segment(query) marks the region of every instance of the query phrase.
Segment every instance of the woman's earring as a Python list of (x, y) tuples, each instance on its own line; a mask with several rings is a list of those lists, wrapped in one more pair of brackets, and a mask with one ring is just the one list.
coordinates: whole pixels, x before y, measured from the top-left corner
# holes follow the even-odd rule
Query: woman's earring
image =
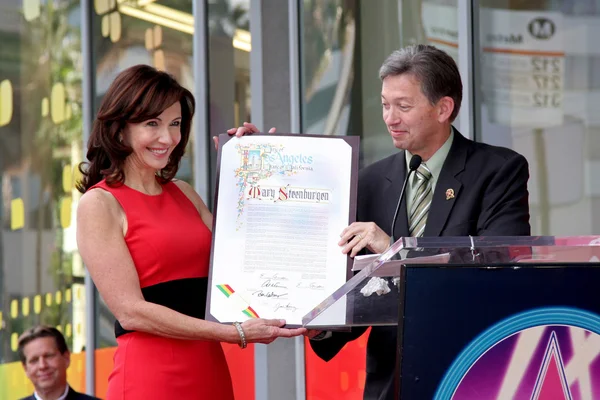
[(123, 143), (123, 139), (122, 135), (119, 135), (119, 140), (118, 138), (119, 142), (119, 143)]

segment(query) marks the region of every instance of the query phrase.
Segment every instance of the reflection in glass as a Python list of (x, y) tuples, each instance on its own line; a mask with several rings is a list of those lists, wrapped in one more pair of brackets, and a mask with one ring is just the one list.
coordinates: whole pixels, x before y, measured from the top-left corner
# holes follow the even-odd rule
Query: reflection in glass
[[(362, 134), (362, 165), (367, 165), (393, 154), (398, 150), (393, 145), (382, 119), (381, 100), (381, 83), (378, 77), (379, 68), (385, 59), (394, 51), (401, 47), (413, 44), (431, 44), (448, 53), (458, 62), (458, 17), (456, 0), (425, 0), (413, 1), (384, 0), (375, 2), (360, 1), (359, 35), (360, 48), (357, 52), (355, 65), (361, 80), (355, 85), (356, 89), (353, 98), (354, 104), (360, 105), (360, 112), (351, 113), (352, 134)], [(459, 128), (457, 119), (454, 124)]]
[[(249, 12), (250, 0), (215, 0), (208, 2), (208, 29), (209, 99), (209, 147), (211, 151), (209, 160), (201, 160), (210, 169), (211, 193), (214, 193), (216, 174), (216, 152), (213, 147), (211, 137), (217, 136), (233, 126), (239, 126), (246, 121), (251, 121), (250, 76), (250, 57), (251, 45)], [(203, 200), (212, 208), (212, 198)]]
[[(4, 379), (13, 366), (15, 373), (22, 373), (19, 363), (5, 364), (17, 361), (16, 338), (27, 328), (42, 323), (54, 326), (63, 332), (72, 353), (80, 353), (85, 346), (83, 267), (75, 245), (75, 212), (78, 196), (73, 184), (76, 178), (75, 166), (82, 160), (81, 121), (81, 58), (80, 27), (76, 17), (80, 14), (78, 1), (57, 0), (50, 2), (32, 2), (4, 1), (0, 6), (0, 118), (0, 362), (0, 397), (27, 395), (26, 380)], [(73, 371), (77, 375), (82, 376), (82, 371)]]
[(481, 138), (486, 142), (512, 147), (529, 160), (531, 177), (529, 182), (532, 234), (590, 234), (597, 231), (599, 222), (592, 212), (598, 200), (599, 185), (593, 178), (597, 170), (598, 128), (598, 52), (600, 48), (596, 41), (600, 9), (596, 1), (544, 1), (512, 2), (497, 0), (482, 1), (479, 14), (481, 30), (480, 34), (483, 96)]
[(351, 93), (354, 77), (354, 55), (356, 37), (355, 12), (356, 7), (353, 1), (333, 0), (305, 0), (303, 12), (302, 69), (304, 87), (303, 94), (303, 132), (311, 134), (336, 135), (348, 135)]

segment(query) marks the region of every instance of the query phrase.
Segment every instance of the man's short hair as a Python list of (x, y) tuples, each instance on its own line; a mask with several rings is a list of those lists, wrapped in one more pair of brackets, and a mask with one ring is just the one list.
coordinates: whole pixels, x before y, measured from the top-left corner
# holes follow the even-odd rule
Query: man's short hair
[(382, 82), (386, 77), (411, 74), (420, 82), (422, 91), (432, 105), (437, 103), (441, 98), (447, 96), (454, 100), (454, 109), (450, 117), (450, 121), (454, 121), (460, 109), (462, 98), (462, 82), (458, 68), (454, 60), (446, 53), (433, 46), (420, 44), (410, 46), (394, 51), (384, 62), (379, 71), (379, 75)]
[(24, 352), (24, 347), (32, 341), (39, 338), (50, 337), (54, 338), (58, 350), (62, 355), (69, 350), (64, 337), (60, 331), (53, 327), (42, 325), (31, 328), (25, 331), (18, 339), (18, 354), (22, 364), (26, 364), (26, 358)]

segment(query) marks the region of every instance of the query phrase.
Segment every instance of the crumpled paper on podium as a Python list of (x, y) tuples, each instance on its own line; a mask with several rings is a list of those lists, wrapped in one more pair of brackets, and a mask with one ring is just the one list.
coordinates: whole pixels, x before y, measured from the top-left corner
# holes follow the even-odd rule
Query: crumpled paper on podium
[(360, 291), (365, 297), (368, 297), (375, 293), (380, 296), (388, 293), (391, 291), (386, 280), (379, 277), (372, 277), (367, 283)]

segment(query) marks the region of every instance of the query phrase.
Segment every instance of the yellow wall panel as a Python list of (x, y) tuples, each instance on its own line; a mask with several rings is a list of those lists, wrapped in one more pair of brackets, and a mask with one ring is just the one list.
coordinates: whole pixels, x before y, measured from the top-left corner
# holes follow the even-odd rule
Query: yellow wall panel
[(50, 108), (51, 119), (55, 124), (59, 124), (65, 120), (65, 113), (66, 93), (64, 84), (59, 82), (53, 85), (51, 93)]
[(7, 125), (11, 120), (13, 112), (13, 94), (12, 85), (9, 80), (4, 80), (0, 82), (0, 126)]
[(111, 14), (110, 15), (110, 38), (113, 43), (116, 43), (121, 37), (121, 17), (120, 12), (116, 11)]
[(11, 336), (11, 347), (12, 351), (17, 351), (18, 347), (18, 336), (20, 336), (16, 333), (12, 333)]
[(45, 117), (49, 115), (49, 110), (50, 106), (49, 103), (49, 99), (46, 97), (42, 99), (41, 110), (41, 114), (44, 118)]
[(154, 37), (153, 44), (154, 42), (154, 48), (158, 48), (162, 43), (162, 29), (160, 25), (155, 25), (153, 29)]
[(62, 187), (64, 192), (68, 194), (70, 194), (72, 189), (73, 177), (73, 170), (72, 165), (68, 164), (63, 167), (62, 176)]
[(97, 14), (101, 15), (109, 11), (110, 10), (109, 5), (109, 1), (107, 0), (94, 0), (94, 8)]
[(71, 289), (66, 289), (65, 292), (65, 300), (67, 303), (71, 303), (72, 293)]
[(46, 306), (51, 306), (52, 304), (52, 294), (50, 293), (46, 293), (45, 299), (46, 301)]
[(36, 315), (40, 313), (41, 312), (42, 302), (41, 295), (36, 295), (34, 298), (34, 312)]
[(71, 214), (72, 199), (69, 197), (65, 197), (61, 200), (60, 211), (60, 220), (62, 228), (64, 229), (68, 228), (71, 224)]
[(11, 230), (15, 230), (22, 229), (24, 226), (25, 212), (23, 199), (19, 198), (11, 200)]
[(27, 297), (26, 297), (22, 299), (22, 308), (21, 306), (22, 311), (22, 315), (26, 317), (29, 315), (30, 311), (30, 299)]
[(26, 21), (31, 21), (39, 17), (40, 15), (40, 0), (23, 0), (23, 14)]
[(27, 378), (20, 362), (12, 362), (14, 363), (0, 364), (0, 399), (7, 400), (19, 399), (32, 394), (34, 390), (33, 386)]
[(108, 37), (110, 33), (110, 20), (108, 15), (106, 15), (102, 17), (101, 24), (101, 32), (103, 37)]
[(62, 302), (62, 292), (60, 291), (56, 291), (55, 296), (55, 300), (56, 304), (60, 305)]
[(154, 65), (157, 69), (162, 71), (166, 70), (165, 65), (165, 61), (164, 54), (163, 50), (156, 50), (154, 53)]
[(17, 301), (16, 299), (11, 301), (11, 318), (14, 319), (18, 317), (18, 299)]
[(148, 50), (152, 50), (154, 47), (153, 35), (153, 31), (151, 28), (147, 28), (145, 32), (145, 48)]

